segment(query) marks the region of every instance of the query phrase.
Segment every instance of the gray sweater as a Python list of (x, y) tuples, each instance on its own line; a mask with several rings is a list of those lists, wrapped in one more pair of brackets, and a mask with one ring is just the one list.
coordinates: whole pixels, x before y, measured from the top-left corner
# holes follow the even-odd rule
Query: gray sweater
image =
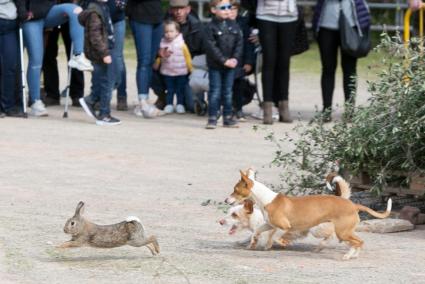
[(16, 7), (13, 1), (11, 0), (0, 0), (0, 19), (13, 20), (17, 18), (17, 12)]

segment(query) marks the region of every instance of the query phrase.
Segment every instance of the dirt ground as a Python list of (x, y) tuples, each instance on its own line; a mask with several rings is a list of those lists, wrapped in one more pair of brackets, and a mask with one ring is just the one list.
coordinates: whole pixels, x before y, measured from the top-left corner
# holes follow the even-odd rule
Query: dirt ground
[[(200, 206), (206, 200), (223, 201), (231, 191), (239, 176), (238, 170), (252, 165), (259, 170), (259, 181), (278, 184), (278, 169), (267, 167), (273, 156), (274, 147), (264, 139), (266, 132), (262, 130), (256, 132), (251, 128), (259, 121), (251, 120), (237, 129), (203, 130), (206, 119), (190, 115), (175, 115), (149, 120), (135, 117), (131, 112), (113, 112), (124, 121), (122, 125), (115, 127), (98, 127), (79, 109), (71, 107), (68, 119), (62, 119), (63, 107), (50, 107), (48, 118), (0, 119), (0, 283), (297, 283), (425, 283), (425, 227), (410, 232), (385, 234), (358, 233), (366, 242), (359, 259), (344, 261), (340, 260), (348, 248), (334, 240), (322, 253), (314, 253), (313, 249), (318, 241), (311, 238), (298, 241), (284, 250), (276, 248), (270, 251), (251, 251), (236, 243), (247, 235), (231, 236), (215, 221), (224, 215), (215, 205)], [(70, 238), (62, 232), (66, 219), (72, 215), (79, 200), (86, 201), (86, 216), (95, 222), (105, 224), (122, 221), (128, 215), (138, 215), (149, 233), (158, 235), (162, 254), (153, 258), (146, 248), (123, 247), (112, 249), (83, 248), (60, 250), (53, 247)], [(321, 101), (318, 75), (293, 74), (291, 84), (291, 105), (293, 115), (307, 121)], [(129, 65), (129, 103), (135, 100), (134, 66)], [(275, 124), (269, 128), (279, 133), (290, 130), (294, 125)], [(359, 102), (365, 102), (368, 96), (363, 80), (360, 86)], [(335, 97), (338, 102), (342, 101), (341, 87), (339, 83)], [(255, 112), (256, 106), (254, 102), (246, 110)]]

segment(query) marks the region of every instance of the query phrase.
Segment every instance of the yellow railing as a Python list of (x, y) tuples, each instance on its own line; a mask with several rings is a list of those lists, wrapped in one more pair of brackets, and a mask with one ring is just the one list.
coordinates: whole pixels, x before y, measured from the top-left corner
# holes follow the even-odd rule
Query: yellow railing
[[(403, 38), (406, 45), (410, 39), (410, 19), (412, 14), (412, 10), (410, 8), (406, 11), (404, 19), (404, 36)], [(424, 8), (420, 8), (422, 9), (419, 9), (419, 37), (422, 38), (423, 38), (424, 31), (423, 26), (423, 12)]]

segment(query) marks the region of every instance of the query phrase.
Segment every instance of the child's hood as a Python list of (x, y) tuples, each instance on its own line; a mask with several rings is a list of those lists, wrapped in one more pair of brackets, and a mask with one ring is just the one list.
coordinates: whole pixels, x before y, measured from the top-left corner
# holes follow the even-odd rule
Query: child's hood
[(92, 13), (94, 13), (98, 14), (101, 18), (103, 14), (102, 11), (102, 10), (98, 3), (93, 2), (91, 3), (90, 3), (88, 7), (85, 9), (78, 15), (78, 19), (81, 25), (85, 26), (87, 21)]

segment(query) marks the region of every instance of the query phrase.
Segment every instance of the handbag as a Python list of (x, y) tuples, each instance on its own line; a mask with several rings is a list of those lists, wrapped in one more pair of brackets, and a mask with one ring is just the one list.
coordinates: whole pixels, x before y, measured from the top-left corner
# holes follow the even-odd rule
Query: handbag
[(355, 26), (350, 26), (348, 21), (341, 8), (340, 12), (339, 23), (340, 34), (341, 40), (341, 49), (347, 54), (353, 57), (358, 58), (364, 57), (368, 54), (371, 49), (370, 30), (369, 28), (362, 30)]
[(308, 50), (309, 48), (308, 34), (304, 19), (304, 12), (302, 7), (298, 6), (298, 17), (296, 25), (296, 31), (291, 52), (291, 55), (297, 55), (302, 53)]

